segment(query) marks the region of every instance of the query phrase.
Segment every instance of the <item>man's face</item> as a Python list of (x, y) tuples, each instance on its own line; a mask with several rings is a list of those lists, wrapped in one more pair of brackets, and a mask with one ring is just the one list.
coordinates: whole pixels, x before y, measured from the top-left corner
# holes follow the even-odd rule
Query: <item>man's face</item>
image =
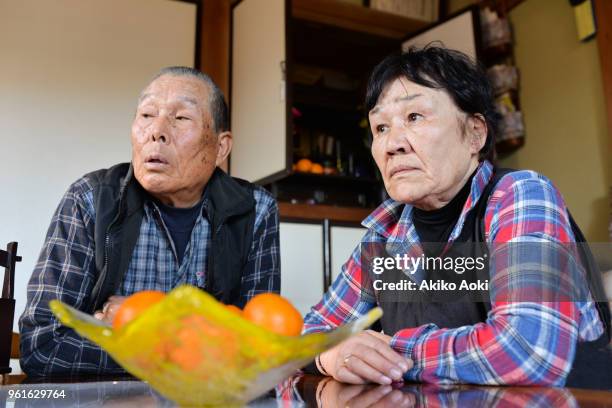
[(458, 109), (448, 94), (443, 90), (430, 88), (418, 85), (404, 78), (399, 78), (387, 86), (379, 98), (377, 105), (368, 114), (373, 137), (372, 154), (382, 174), (385, 186), (392, 199), (427, 210), (441, 207), (456, 195), (478, 163), (478, 152), (482, 146), (480, 137), (475, 143), (474, 138), (465, 135), (464, 129), (474, 124), (473, 119), (466, 119), (467, 115)]
[(200, 81), (194, 78), (181, 76), (163, 75), (155, 80), (143, 91), (131, 129), (132, 159), (136, 179), (152, 195), (171, 205), (185, 206), (191, 199), (191, 195), (197, 201), (214, 170), (219, 149), (209, 109), (208, 87)]

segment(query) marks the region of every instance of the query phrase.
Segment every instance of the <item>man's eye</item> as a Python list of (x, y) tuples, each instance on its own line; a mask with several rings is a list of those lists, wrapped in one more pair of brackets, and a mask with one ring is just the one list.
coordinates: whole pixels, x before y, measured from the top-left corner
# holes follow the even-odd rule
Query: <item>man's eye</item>
[(152, 117), (153, 115), (149, 113), (141, 113), (141, 117), (147, 119)]
[(408, 116), (408, 120), (409, 122), (413, 122), (418, 120), (422, 118), (424, 116), (418, 113), (410, 113)]
[(176, 119), (179, 120), (190, 120), (190, 118), (185, 116), (177, 116)]

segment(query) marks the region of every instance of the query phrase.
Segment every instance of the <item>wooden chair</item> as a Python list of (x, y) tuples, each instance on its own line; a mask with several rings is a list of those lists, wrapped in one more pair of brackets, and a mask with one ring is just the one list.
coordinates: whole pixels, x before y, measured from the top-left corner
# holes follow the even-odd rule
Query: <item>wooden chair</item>
[(19, 359), (20, 357), (20, 350), (19, 346), (20, 342), (20, 337), (19, 333), (13, 332), (12, 335), (11, 347), (11, 351), (10, 358), (13, 359)]
[(2, 290), (0, 300), (0, 375), (11, 373), (10, 362), (13, 337), (13, 325), (15, 304), (14, 293), (15, 267), (16, 262), (21, 261), (21, 257), (17, 255), (18, 242), (12, 242), (7, 245), (7, 250), (0, 250), (0, 266), (5, 268)]

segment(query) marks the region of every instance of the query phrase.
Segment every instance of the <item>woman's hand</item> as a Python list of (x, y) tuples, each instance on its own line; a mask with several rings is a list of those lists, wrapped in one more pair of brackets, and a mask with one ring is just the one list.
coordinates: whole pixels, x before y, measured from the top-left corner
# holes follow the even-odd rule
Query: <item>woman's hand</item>
[(348, 339), (337, 346), (325, 352), (320, 355), (320, 362), (324, 370), (335, 379), (341, 382), (355, 384), (363, 384), (371, 382), (385, 385), (402, 380), (403, 374), (413, 366), (412, 360), (406, 358), (399, 354), (390, 347), (391, 337), (374, 331), (368, 330)]
[(317, 393), (317, 407), (347, 407), (356, 408), (365, 407), (374, 407), (407, 408), (416, 406), (416, 398), (411, 392), (405, 392), (400, 389), (395, 389), (390, 385), (351, 385), (343, 384), (331, 378), (327, 378), (319, 383), (316, 393)]

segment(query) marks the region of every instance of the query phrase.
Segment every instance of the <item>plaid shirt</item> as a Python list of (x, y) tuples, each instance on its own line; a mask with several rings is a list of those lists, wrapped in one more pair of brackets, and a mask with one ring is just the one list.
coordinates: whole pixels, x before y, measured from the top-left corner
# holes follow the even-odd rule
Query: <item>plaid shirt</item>
[[(53, 217), (39, 258), (27, 288), (27, 304), (20, 321), (21, 345), (21, 366), (28, 375), (112, 374), (125, 372), (100, 347), (83, 338), (71, 329), (61, 325), (50, 311), (48, 304), (54, 298), (81, 310), (88, 305), (96, 277), (94, 250), (95, 209), (92, 185), (85, 176), (73, 183), (63, 197)], [(207, 215), (208, 200), (204, 195), (202, 215), (196, 221), (182, 262), (179, 266), (171, 238), (153, 201), (146, 201), (140, 232), (126, 275), (116, 294), (124, 296), (143, 290), (160, 290), (166, 292), (183, 283), (204, 287), (208, 251), (211, 241), (211, 230)], [(241, 300), (245, 302), (258, 293), (280, 291), (280, 260), (278, 230), (278, 207), (270, 194), (260, 187), (254, 187), (254, 196), (256, 213), (252, 246), (242, 279)]]
[[(447, 383), (546, 385), (562, 386), (572, 365), (577, 340), (594, 340), (603, 333), (603, 327), (593, 302), (497, 302), (492, 299), (491, 309), (486, 322), (452, 329), (440, 328), (433, 324), (407, 328), (392, 334), (391, 347), (414, 361), (414, 367), (405, 374), (405, 380)], [(565, 205), (560, 194), (548, 179), (532, 171), (516, 171), (503, 177), (492, 194), (485, 212), (485, 233), (488, 246), (509, 242), (531, 242), (535, 241), (565, 243), (574, 241)], [(375, 306), (372, 287), (364, 287), (363, 282), (372, 286), (361, 266), (361, 246), (358, 246), (342, 268), (342, 272), (321, 300), (305, 318), (304, 333), (327, 331), (359, 317)], [(362, 243), (417, 243), (420, 239), (412, 222), (412, 207), (392, 200), (387, 200), (362, 222), (368, 230), (362, 239)], [(468, 213), (476, 204), (492, 175), (492, 165), (486, 161), (481, 164), (472, 181), (470, 194), (449, 239), (450, 244), (461, 234)], [(496, 264), (490, 263), (490, 291), (494, 291)]]

